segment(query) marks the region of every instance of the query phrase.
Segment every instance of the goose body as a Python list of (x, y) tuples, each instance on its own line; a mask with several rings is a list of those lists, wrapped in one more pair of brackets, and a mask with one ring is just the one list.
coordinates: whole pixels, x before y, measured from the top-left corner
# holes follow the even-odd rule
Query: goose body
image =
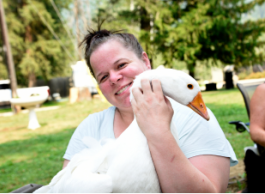
[[(74, 156), (69, 163), (67, 167), (60, 171), (52, 180), (49, 185), (42, 187), (35, 192), (47, 193), (58, 192), (128, 192), (132, 193), (139, 192), (143, 193), (148, 192), (156, 193), (161, 191), (158, 179), (149, 149), (146, 138), (139, 127), (135, 118), (128, 128), (115, 140), (103, 140), (99, 142), (89, 137), (84, 138), (83, 141), (89, 148), (82, 151)], [(191, 108), (203, 117), (208, 120), (208, 116), (206, 108), (202, 101), (194, 101), (200, 94), (199, 84), (192, 78), (183, 72), (170, 69), (158, 69), (146, 71), (136, 77), (131, 88), (137, 87), (141, 87), (140, 81), (143, 79), (150, 79), (148, 80), (158, 79), (161, 81), (162, 89), (165, 95), (170, 97), (178, 102)], [(178, 142), (177, 130), (171, 121), (171, 131), (177, 142)], [(130, 98), (133, 98), (132, 93)]]

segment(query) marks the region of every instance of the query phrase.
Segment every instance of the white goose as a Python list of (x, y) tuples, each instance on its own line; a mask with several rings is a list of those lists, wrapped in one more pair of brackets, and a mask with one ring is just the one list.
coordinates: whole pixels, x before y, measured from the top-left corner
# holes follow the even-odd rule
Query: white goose
[[(139, 192), (150, 192), (155, 193), (160, 192), (160, 188), (158, 178), (152, 160), (146, 138), (138, 126), (135, 118), (128, 128), (115, 140), (104, 140), (98, 142), (92, 138), (87, 137), (82, 140), (91, 149), (86, 149), (75, 155), (71, 160), (67, 167), (59, 172), (51, 181), (49, 185), (42, 187), (35, 192), (45, 193), (60, 192), (71, 192), (76, 193), (87, 192), (128, 192), (132, 193)], [(140, 80), (143, 79), (150, 79), (148, 80), (159, 79), (161, 82), (162, 88), (165, 95), (190, 108), (207, 120), (209, 119), (206, 107), (202, 99), (198, 83), (192, 77), (181, 71), (169, 69), (157, 69), (144, 72), (136, 77), (132, 87), (141, 87)], [(171, 126), (171, 131), (178, 143), (177, 132), (172, 121)], [(131, 99), (133, 98), (131, 93)]]

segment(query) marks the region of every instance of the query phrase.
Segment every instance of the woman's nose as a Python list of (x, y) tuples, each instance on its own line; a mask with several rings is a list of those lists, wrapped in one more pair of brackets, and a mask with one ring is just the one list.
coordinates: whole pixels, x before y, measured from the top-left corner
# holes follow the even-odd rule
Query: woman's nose
[(116, 73), (111, 73), (110, 76), (109, 80), (111, 84), (115, 84), (122, 79), (122, 75), (121, 74), (114, 72)]

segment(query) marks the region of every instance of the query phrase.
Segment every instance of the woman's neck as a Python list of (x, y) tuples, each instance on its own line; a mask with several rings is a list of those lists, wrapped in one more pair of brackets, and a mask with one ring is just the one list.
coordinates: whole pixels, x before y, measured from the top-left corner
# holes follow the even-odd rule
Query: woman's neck
[(134, 118), (134, 114), (133, 113), (132, 108), (131, 108), (127, 110), (122, 110), (118, 108), (116, 108), (114, 120), (114, 134), (116, 138), (120, 136), (121, 133), (125, 131), (125, 130), (132, 122)]
[(122, 110), (118, 108), (116, 108), (117, 113), (118, 113), (124, 122), (128, 122), (127, 121), (131, 123), (132, 122), (134, 118), (134, 114), (132, 108)]

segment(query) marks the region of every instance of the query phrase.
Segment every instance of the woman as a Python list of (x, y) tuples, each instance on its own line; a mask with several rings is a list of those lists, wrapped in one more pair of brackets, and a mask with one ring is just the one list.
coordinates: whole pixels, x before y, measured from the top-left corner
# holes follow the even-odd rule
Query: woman
[(251, 99), (250, 106), (250, 123), (251, 123), (250, 127), (250, 131), (251, 139), (255, 142), (263, 147), (265, 147), (265, 110), (264, 112), (265, 106), (264, 96), (265, 92), (265, 84), (260, 84), (256, 89)]
[(252, 149), (247, 149), (244, 160), (246, 176), (247, 181), (246, 182), (246, 188), (241, 193), (265, 193), (264, 181), (265, 165), (264, 167), (265, 159), (265, 110), (264, 112), (265, 106), (264, 96), (265, 92), (265, 84), (263, 83), (258, 86), (255, 91), (251, 99), (250, 104), (250, 135), (252, 140), (256, 143), (259, 155), (253, 152)]
[[(175, 102), (170, 103), (168, 99), (164, 98), (159, 80), (152, 80), (152, 88), (148, 80), (142, 80), (142, 90), (136, 88), (132, 91), (135, 99), (130, 104), (129, 94), (132, 83), (135, 77), (144, 71), (151, 69), (149, 58), (140, 45), (137, 40), (132, 34), (111, 32), (106, 30), (95, 31), (89, 32), (82, 42), (86, 45), (85, 50), (85, 59), (92, 73), (96, 79), (102, 92), (106, 98), (113, 106), (108, 109), (101, 112), (90, 115), (79, 125), (71, 139), (64, 157), (65, 158), (64, 167), (67, 165), (73, 155), (85, 148), (81, 141), (82, 137), (87, 136), (91, 136), (99, 140), (103, 137), (114, 138), (118, 138), (123, 131), (128, 127), (133, 120), (135, 113), (138, 124), (146, 137), (159, 180), (162, 192), (225, 192), (228, 182), (229, 176), (230, 164), (236, 164), (237, 162), (235, 155), (229, 143), (226, 139), (220, 127), (213, 114), (209, 111), (211, 120), (208, 122), (200, 118), (200, 116)], [(176, 142), (170, 130), (170, 124), (172, 118), (177, 127), (180, 140), (180, 147)]]

